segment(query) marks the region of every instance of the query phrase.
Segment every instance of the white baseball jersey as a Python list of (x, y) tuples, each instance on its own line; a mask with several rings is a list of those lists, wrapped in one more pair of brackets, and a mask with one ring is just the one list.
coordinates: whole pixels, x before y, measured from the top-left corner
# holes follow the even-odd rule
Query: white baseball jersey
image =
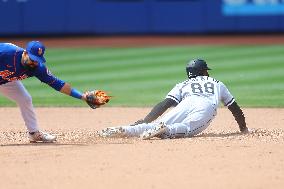
[(231, 105), (235, 100), (225, 85), (221, 82), (213, 78), (206, 76), (197, 76), (196, 78), (192, 78), (178, 84), (167, 94), (166, 98), (169, 98), (177, 102), (178, 104), (175, 108), (163, 115), (159, 121), (163, 122), (167, 125), (169, 129), (167, 133), (168, 137), (178, 137), (193, 136), (201, 132), (208, 127), (211, 122), (217, 114), (217, 109), (220, 102), (227, 106)]
[(208, 101), (217, 108), (218, 104), (219, 106), (220, 101), (226, 106), (230, 105), (235, 101), (234, 98), (229, 91), (225, 85), (221, 82), (211, 77), (205, 76), (197, 76), (199, 77), (189, 79), (176, 85), (167, 95), (166, 98), (169, 98), (179, 103), (183, 100), (187, 98), (191, 98), (195, 100), (199, 99), (201, 100)]

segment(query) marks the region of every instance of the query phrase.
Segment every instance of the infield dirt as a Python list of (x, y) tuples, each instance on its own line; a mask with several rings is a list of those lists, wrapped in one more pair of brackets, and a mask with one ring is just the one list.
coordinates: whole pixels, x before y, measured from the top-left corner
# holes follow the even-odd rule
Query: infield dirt
[(67, 188), (71, 189), (84, 188), (135, 188), (139, 189), (152, 188), (216, 188), (220, 189), (255, 188), (270, 188), (279, 189), (284, 187), (284, 109), (244, 109), (249, 127), (255, 129), (250, 135), (242, 135), (238, 133), (238, 127), (230, 112), (224, 108), (219, 109), (217, 117), (206, 131), (199, 136), (191, 138), (168, 140), (161, 140), (157, 139), (146, 141), (142, 141), (138, 139), (103, 139), (96, 136), (96, 131), (105, 127), (129, 124), (144, 116), (151, 109), (147, 108), (114, 108), (106, 107), (94, 111), (88, 108), (35, 108), (41, 128), (57, 135), (59, 140), (53, 144), (29, 144), (24, 125), (18, 108), (0, 108), (0, 116), (1, 120), (0, 129), (0, 162), (1, 166), (0, 179), (1, 177), (0, 188), (10, 189), (37, 188)]

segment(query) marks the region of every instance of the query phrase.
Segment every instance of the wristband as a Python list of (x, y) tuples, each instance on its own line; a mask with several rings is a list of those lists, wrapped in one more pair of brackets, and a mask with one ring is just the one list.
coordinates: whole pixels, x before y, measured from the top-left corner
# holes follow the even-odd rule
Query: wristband
[(71, 96), (75, 98), (80, 99), (82, 98), (82, 93), (79, 91), (75, 89), (71, 89), (70, 97)]

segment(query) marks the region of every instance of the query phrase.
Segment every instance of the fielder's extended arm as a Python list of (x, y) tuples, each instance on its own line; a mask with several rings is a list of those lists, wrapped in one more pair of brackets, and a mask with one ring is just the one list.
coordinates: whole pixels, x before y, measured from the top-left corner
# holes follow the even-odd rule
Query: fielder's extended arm
[(76, 89), (75, 88), (71, 88), (71, 85), (67, 83), (65, 83), (61, 89), (60, 92), (73, 97), (79, 99), (86, 101), (87, 104), (93, 109), (99, 108), (100, 106), (105, 104), (108, 103), (111, 97), (112, 96), (108, 96), (105, 91), (99, 90), (89, 91), (82, 93)]
[(22, 61), (22, 65), (31, 76), (34, 76), (38, 78), (41, 82), (45, 83), (57, 91), (61, 91), (60, 92), (78, 99), (83, 100), (93, 109), (95, 109), (109, 102), (111, 96), (108, 96), (105, 91), (99, 90), (87, 91), (83, 93), (82, 93), (76, 89), (71, 87), (71, 85), (60, 79), (54, 76), (43, 62), (39, 62), (33, 61), (27, 56), (27, 52), (24, 51), (23, 55), (25, 55), (24, 59)]
[(245, 117), (243, 112), (236, 102), (234, 102), (229, 106), (228, 107), (228, 108), (232, 113), (239, 126), (240, 131), (243, 132), (248, 132), (248, 129), (246, 125)]
[(60, 92), (73, 97), (76, 98), (86, 101), (86, 96), (80, 92), (73, 88), (71, 86), (69, 83), (65, 83), (61, 89)]
[(177, 105), (177, 102), (169, 98), (167, 98), (160, 102), (154, 106), (150, 112), (144, 119), (136, 121), (134, 124), (131, 125), (136, 125), (142, 123), (149, 123), (155, 120), (160, 116), (169, 108)]

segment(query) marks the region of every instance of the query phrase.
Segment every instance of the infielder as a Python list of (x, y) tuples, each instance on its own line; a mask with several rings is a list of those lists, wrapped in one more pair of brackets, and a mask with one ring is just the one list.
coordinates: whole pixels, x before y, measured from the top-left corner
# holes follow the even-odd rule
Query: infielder
[[(103, 137), (140, 137), (143, 139), (149, 139), (153, 137), (168, 138), (191, 137), (200, 133), (207, 128), (216, 115), (219, 103), (222, 102), (232, 113), (239, 126), (240, 131), (247, 134), (248, 130), (245, 120), (245, 116), (232, 95), (227, 88), (222, 82), (210, 77), (207, 70), (210, 70), (204, 60), (200, 59), (194, 59), (189, 62), (186, 67), (186, 71), (188, 79), (178, 84), (169, 92), (164, 100), (156, 105), (144, 119), (138, 121), (131, 125), (119, 127), (109, 127), (99, 132), (99, 135)], [(171, 107), (175, 107), (162, 116), (163, 113)]]
[(45, 63), (46, 61), (44, 57), (45, 47), (40, 41), (32, 41), (27, 44), (26, 50), (11, 43), (0, 43), (0, 92), (8, 98), (16, 102), (19, 107), (26, 126), (29, 133), (29, 138), (30, 142), (52, 142), (56, 140), (56, 136), (50, 134), (42, 131), (40, 131), (36, 118), (32, 102), (32, 98), (20, 80), (35, 76), (41, 81), (60, 92), (85, 101), (93, 108), (99, 107), (99, 105), (93, 103), (93, 97), (88, 90), (88, 92), (83, 93), (73, 88), (69, 84), (53, 75), (47, 68)]

